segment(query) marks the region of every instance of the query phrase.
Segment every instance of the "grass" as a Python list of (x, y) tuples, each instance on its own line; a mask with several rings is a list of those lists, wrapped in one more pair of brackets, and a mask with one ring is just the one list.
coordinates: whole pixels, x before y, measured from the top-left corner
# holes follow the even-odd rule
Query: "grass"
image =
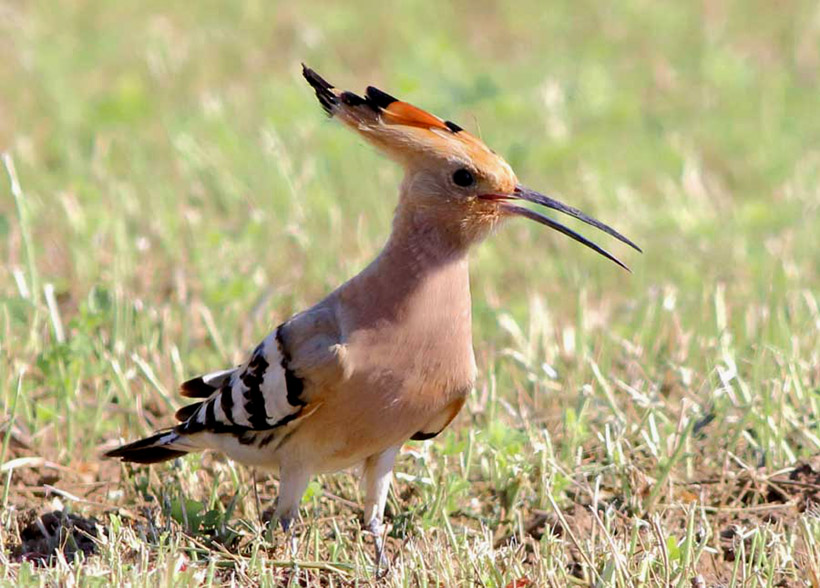
[[(358, 271), (379, 249), (388, 232), (400, 172), (344, 130), (326, 122), (298, 70), (302, 60), (342, 87), (377, 86), (472, 129), (509, 160), (524, 183), (555, 194), (616, 226), (645, 248), (643, 257), (611, 244), (634, 268), (631, 276), (559, 235), (513, 221), (474, 252), (471, 272), (479, 382), (460, 416), (440, 439), (406, 445), (388, 505), (392, 570), (383, 583), (392, 586), (820, 586), (820, 248), (818, 244), (820, 13), (815, 2), (583, 2), (381, 3), (189, 3), (35, 2), (0, 3), (0, 256), (0, 463), (3, 487), (0, 532), (0, 584), (9, 585), (365, 584), (373, 582), (370, 544), (358, 536), (359, 492), (352, 473), (324, 476), (311, 485), (303, 503), (298, 573), (280, 537), (267, 538), (260, 527), (251, 471), (212, 456), (150, 468), (127, 468), (100, 459), (101, 450), (170, 423), (181, 379), (240, 360), (270, 329)], [(259, 476), (261, 501), (275, 497), (276, 481)]]

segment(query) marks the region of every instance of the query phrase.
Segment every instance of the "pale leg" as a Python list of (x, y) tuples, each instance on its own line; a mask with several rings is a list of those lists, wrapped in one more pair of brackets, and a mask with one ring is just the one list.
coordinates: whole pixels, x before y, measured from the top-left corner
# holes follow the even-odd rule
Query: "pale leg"
[(400, 447), (394, 447), (369, 457), (365, 460), (362, 480), (362, 484), (365, 495), (363, 524), (368, 531), (373, 534), (376, 554), (376, 559), (378, 570), (387, 563), (384, 556), (383, 547), (383, 536), (384, 530), (383, 517), (387, 496), (391, 482), (394, 463)]
[(295, 559), (297, 551), (297, 543), (293, 522), (298, 518), (300, 502), (310, 480), (310, 476), (308, 472), (298, 469), (292, 469), (280, 468), (280, 485), (274, 515), (274, 519), (278, 520), (285, 532), (289, 534), (291, 554)]

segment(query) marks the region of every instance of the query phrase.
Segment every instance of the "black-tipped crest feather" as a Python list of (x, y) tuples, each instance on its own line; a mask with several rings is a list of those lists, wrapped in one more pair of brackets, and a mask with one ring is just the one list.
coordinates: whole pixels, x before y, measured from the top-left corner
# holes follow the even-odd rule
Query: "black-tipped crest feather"
[(365, 94), (366, 94), (367, 102), (371, 104), (374, 108), (387, 108), (391, 104), (398, 101), (396, 98), (372, 86), (367, 86)]
[(306, 80), (314, 89), (318, 100), (328, 115), (332, 116), (334, 109), (339, 103), (339, 99), (333, 91), (334, 87), (313, 70), (302, 64), (303, 68), (303, 76)]
[(377, 113), (399, 100), (389, 94), (372, 86), (367, 86), (364, 97), (349, 91), (339, 92), (328, 82), (313, 70), (302, 63), (303, 69), (303, 75), (307, 82), (312, 86), (321, 105), (329, 115), (333, 116), (336, 108), (341, 104), (353, 108), (366, 106)]

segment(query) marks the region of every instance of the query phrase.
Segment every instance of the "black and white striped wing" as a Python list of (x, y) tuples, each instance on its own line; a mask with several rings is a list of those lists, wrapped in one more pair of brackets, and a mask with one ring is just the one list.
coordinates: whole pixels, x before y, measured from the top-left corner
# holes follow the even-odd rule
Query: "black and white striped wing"
[(189, 380), (180, 386), (183, 396), (204, 399), (177, 410), (176, 417), (181, 424), (135, 442), (124, 445), (108, 452), (107, 456), (138, 463), (154, 463), (178, 457), (190, 452), (211, 449), (223, 452), (238, 461), (252, 465), (265, 465), (267, 452), (260, 452), (274, 442), (289, 423), (295, 423), (302, 415), (306, 402), (293, 392), (302, 386), (288, 388), (288, 380), (293, 378), (279, 340), (280, 327), (255, 349), (246, 363), (235, 368), (212, 373)]
[(247, 362), (235, 369), (208, 375), (188, 381), (182, 385), (183, 394), (187, 396), (208, 397), (201, 402), (184, 407), (177, 412), (177, 419), (185, 421), (176, 428), (176, 432), (182, 435), (191, 435), (201, 432), (233, 435), (241, 441), (252, 443), (257, 434), (281, 427), (298, 418), (307, 402), (301, 398), (303, 387), (300, 379), (295, 376), (288, 367), (287, 353), (283, 353), (279, 327), (255, 349)]
[(210, 449), (221, 451), (240, 462), (255, 465), (269, 465), (271, 452), (301, 420), (310, 416), (322, 403), (322, 395), (332, 388), (332, 381), (342, 376), (340, 337), (334, 310), (325, 306), (319, 306), (298, 315), (281, 325), (254, 350), (247, 362), (235, 368), (211, 373), (185, 382), (181, 387), (182, 396), (203, 400), (177, 410), (176, 417), (181, 423), (175, 427), (107, 452), (107, 456), (138, 463), (154, 463), (174, 458), (189, 452)]
[(184, 407), (177, 412), (177, 419), (184, 421), (174, 429), (181, 437), (188, 437), (192, 444), (204, 443), (209, 448), (226, 450), (224, 443), (220, 442), (213, 446), (214, 435), (197, 436), (201, 431), (234, 437), (242, 445), (255, 444), (263, 448), (276, 438), (275, 432), (307, 416), (321, 404), (321, 397), (328, 381), (338, 377), (340, 370), (338, 351), (340, 338), (334, 311), (325, 307), (317, 307), (295, 316), (280, 326), (255, 349), (246, 363), (234, 369), (209, 374), (186, 382), (181, 387), (184, 396), (206, 398), (201, 402)]

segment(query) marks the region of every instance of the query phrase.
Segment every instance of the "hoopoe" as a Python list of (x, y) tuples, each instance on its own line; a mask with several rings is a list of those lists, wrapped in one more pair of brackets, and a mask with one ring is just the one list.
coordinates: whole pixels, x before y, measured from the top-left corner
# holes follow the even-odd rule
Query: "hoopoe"
[(619, 232), (570, 206), (520, 185), (510, 165), (478, 139), (454, 123), (441, 119), (371, 86), (362, 96), (335, 88), (305, 65), (302, 72), (328, 116), (337, 119), (403, 166), (404, 174), (390, 237), (377, 259), (314, 306), (282, 323), (257, 346), (243, 365), (191, 379), (181, 385), (181, 395), (199, 400), (176, 411), (177, 426), (108, 452), (106, 456), (146, 465), (205, 450), (218, 451), (243, 464), (279, 470), (280, 487), (274, 514), (286, 532), (290, 529), (311, 476), (361, 465), (364, 497), (364, 525), (374, 536), (377, 564), (382, 565), (383, 514), (396, 456), (405, 441), (433, 439), (457, 416), (474, 384), (477, 370), (472, 346), (468, 251), (506, 217), (523, 216), (563, 233), (628, 270), (622, 262), (591, 241), (553, 219), (515, 202), (529, 202), (567, 214), (641, 250)]

